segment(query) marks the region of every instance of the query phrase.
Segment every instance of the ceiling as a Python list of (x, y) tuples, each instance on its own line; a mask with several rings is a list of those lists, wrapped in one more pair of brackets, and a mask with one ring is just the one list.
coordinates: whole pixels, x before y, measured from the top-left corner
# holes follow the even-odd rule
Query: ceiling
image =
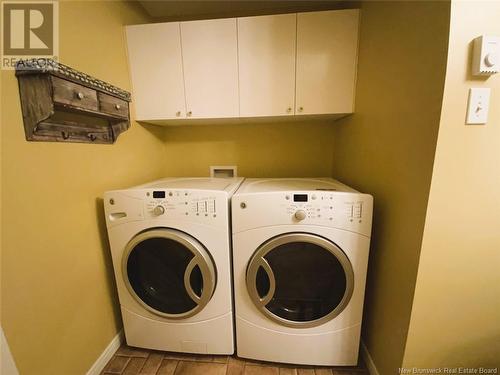
[(140, 4), (147, 12), (151, 16), (157, 21), (168, 21), (231, 17), (294, 12), (347, 8), (357, 8), (360, 2), (354, 1), (328, 0), (312, 0), (308, 1), (300, 0), (294, 0), (284, 1), (280, 0), (258, 1), (244, 1), (236, 0), (214, 1), (192, 0), (181, 1), (159, 0), (137, 0)]

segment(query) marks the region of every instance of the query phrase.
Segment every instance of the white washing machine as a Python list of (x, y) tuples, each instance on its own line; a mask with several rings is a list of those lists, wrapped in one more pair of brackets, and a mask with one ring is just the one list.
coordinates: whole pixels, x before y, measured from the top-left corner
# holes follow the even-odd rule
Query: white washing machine
[(360, 193), (332, 179), (246, 179), (232, 198), (233, 259), (234, 275), (237, 354), (242, 357), (277, 362), (313, 365), (357, 365), (372, 219), (372, 196)]
[(242, 178), (168, 178), (133, 188), (106, 192), (104, 198), (106, 220), (126, 339), (127, 343), (132, 346), (160, 350), (195, 353), (230, 354), (234, 352), (230, 250), (230, 198), (242, 182)]

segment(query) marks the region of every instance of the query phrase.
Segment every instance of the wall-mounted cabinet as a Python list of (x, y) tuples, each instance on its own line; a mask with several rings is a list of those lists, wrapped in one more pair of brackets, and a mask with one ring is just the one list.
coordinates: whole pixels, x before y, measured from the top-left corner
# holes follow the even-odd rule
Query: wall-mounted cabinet
[(238, 86), (237, 35), (236, 19), (228, 19), (165, 23), (131, 26), (127, 27), (128, 54), (133, 86), (133, 94), (137, 98), (136, 107), (137, 120), (162, 120), (239, 117)]
[(168, 125), (186, 123), (190, 120), (261, 117), (273, 117), (301, 115), (339, 117), (353, 112), (355, 78), (356, 74), (359, 10), (337, 10), (317, 12), (182, 22), (127, 26), (128, 53), (138, 120)]
[(238, 53), (240, 96), (240, 116), (245, 117), (294, 115), (296, 36), (296, 14), (278, 15), (238, 18)]
[(357, 58), (359, 10), (336, 10), (319, 12), (301, 13), (297, 14), (296, 105), (295, 115), (350, 113), (354, 112), (354, 98)]
[(187, 117), (198, 118), (216, 118), (239, 117), (238, 87), (237, 34), (236, 18), (228, 19), (181, 22), (180, 25), (187, 113)]
[(127, 26), (128, 57), (131, 73), (136, 115), (136, 120), (166, 120), (184, 117), (186, 113), (186, 109), (179, 23), (159, 23), (145, 25)]

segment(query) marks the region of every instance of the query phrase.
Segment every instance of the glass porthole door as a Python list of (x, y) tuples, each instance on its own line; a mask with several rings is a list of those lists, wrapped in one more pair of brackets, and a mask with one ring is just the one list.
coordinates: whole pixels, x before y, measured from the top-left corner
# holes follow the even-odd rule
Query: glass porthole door
[(333, 243), (319, 236), (306, 233), (288, 233), (276, 237), (264, 243), (256, 250), (247, 267), (246, 279), (247, 289), (250, 297), (258, 309), (269, 318), (285, 326), (298, 327), (314, 327), (325, 323), (335, 317), (343, 311), (351, 298), (354, 286), (354, 276), (351, 264), (344, 252)]
[(210, 256), (201, 243), (192, 237), (182, 232), (165, 228), (160, 228), (143, 232), (134, 237), (127, 245), (124, 253), (122, 267), (125, 284), (133, 297), (146, 309), (158, 315), (170, 318), (186, 318), (195, 314), (204, 308), (210, 300), (214, 292), (216, 284), (216, 269)]

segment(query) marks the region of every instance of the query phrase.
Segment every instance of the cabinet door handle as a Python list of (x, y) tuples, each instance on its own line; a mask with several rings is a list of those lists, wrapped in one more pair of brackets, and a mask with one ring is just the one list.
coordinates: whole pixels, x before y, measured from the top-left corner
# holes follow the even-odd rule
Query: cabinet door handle
[(77, 98), (81, 100), (85, 98), (85, 96), (82, 92), (78, 92), (77, 94)]
[(302, 106), (297, 109), (299, 110), (297, 111), (302, 112), (304, 108)]
[(116, 110), (120, 110), (121, 106), (118, 104), (116, 104), (115, 107)]
[(177, 111), (176, 113), (176, 117), (180, 117), (181, 113), (181, 111)]
[(287, 111), (289, 114), (292, 110), (292, 108), (290, 107), (289, 108), (288, 106)]
[(192, 115), (192, 111), (188, 111), (187, 114), (187, 116), (191, 116)]

